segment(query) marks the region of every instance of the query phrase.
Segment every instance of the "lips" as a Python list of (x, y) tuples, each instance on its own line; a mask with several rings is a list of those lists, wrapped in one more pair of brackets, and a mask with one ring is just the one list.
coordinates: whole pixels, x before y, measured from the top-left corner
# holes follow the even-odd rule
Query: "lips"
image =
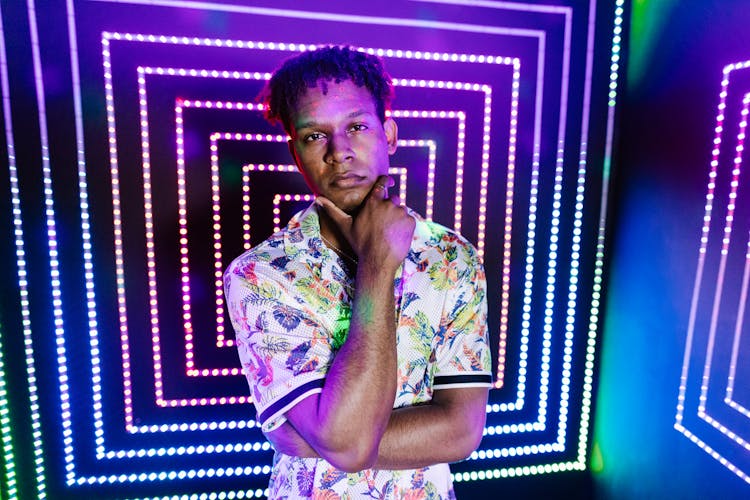
[(337, 175), (333, 178), (330, 184), (334, 187), (342, 189), (346, 189), (356, 187), (366, 182), (366, 177), (352, 173), (346, 173)]

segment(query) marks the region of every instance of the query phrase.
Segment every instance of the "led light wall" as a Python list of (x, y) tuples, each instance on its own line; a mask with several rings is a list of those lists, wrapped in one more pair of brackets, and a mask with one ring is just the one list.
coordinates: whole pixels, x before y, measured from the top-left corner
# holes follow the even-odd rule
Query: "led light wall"
[[(0, 376), (0, 414), (9, 498), (262, 498), (274, 453), (261, 434), (246, 381), (242, 376), (224, 303), (220, 276), (232, 258), (268, 237), (313, 199), (287, 152), (285, 133), (265, 122), (256, 96), (281, 60), (321, 44), (346, 44), (383, 58), (394, 80), (396, 99), (391, 115), (399, 124), (399, 144), (390, 169), (401, 199), (426, 217), (458, 230), (476, 245), (487, 267), (494, 380), (482, 445), (468, 460), (451, 466), (458, 491), (499, 489), (510, 477), (580, 473), (587, 468), (606, 247), (606, 220), (625, 10), (624, 0), (545, 2), (407, 0), (374, 5), (334, 1), (316, 5), (290, 1), (64, 0), (43, 3), (18, 0), (2, 5), (3, 47), (16, 47), (1, 62), (6, 150), (2, 179), (9, 210), (2, 211), (2, 250), (13, 286), (2, 306), (0, 374), (23, 390), (7, 405)], [(17, 446), (29, 451), (21, 467), (14, 467)]]
[(750, 103), (750, 36), (746, 30), (750, 17), (746, 1), (694, 2), (643, 1), (633, 5), (631, 59), (628, 65), (627, 96), (620, 104), (629, 109), (623, 116), (618, 163), (629, 172), (619, 178), (620, 206), (613, 227), (616, 242), (611, 251), (611, 267), (592, 463), (602, 498), (747, 498), (750, 494), (750, 387), (748, 381), (748, 288), (750, 284), (750, 207), (746, 141)]

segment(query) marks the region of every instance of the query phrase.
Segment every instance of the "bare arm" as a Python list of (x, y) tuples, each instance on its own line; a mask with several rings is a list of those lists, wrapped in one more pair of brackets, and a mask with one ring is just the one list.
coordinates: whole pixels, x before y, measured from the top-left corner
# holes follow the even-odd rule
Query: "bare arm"
[(396, 377), (384, 375), (396, 373), (396, 333), (393, 281), (396, 270), (406, 256), (415, 224), (402, 207), (382, 197), (382, 189), (388, 178), (380, 178), (367, 198), (355, 219), (343, 213), (327, 200), (319, 199), (320, 204), (346, 237), (359, 258), (348, 338), (336, 355), (326, 377), (322, 392), (305, 398), (286, 413), (287, 418), (296, 431), (314, 452), (341, 470), (358, 471), (372, 466), (377, 456), (378, 447), (390, 417), (396, 390)]
[(480, 387), (435, 390), (433, 400), (429, 404), (396, 409), (392, 411), (388, 427), (381, 441), (375, 468), (384, 469), (399, 469), (424, 467), (432, 464), (453, 462), (465, 459), (477, 448), (481, 440), (485, 422), (488, 388)]
[[(422, 467), (438, 463), (453, 462), (466, 458), (476, 449), (481, 439), (485, 421), (488, 388), (471, 388), (444, 389), (435, 391), (432, 402), (422, 405), (392, 410), (386, 430), (381, 439), (375, 468), (386, 469), (402, 469)], [(319, 457), (317, 453), (288, 422), (267, 435), (276, 450), (289, 455), (308, 457)]]

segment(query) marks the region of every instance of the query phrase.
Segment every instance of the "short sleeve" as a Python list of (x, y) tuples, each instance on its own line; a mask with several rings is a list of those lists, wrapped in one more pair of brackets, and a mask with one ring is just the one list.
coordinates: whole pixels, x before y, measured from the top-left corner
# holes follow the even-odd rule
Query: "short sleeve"
[(461, 387), (489, 387), (492, 383), (490, 350), (488, 344), (486, 280), (483, 266), (476, 252), (468, 242), (463, 241), (463, 246), (459, 240), (459, 251), (461, 266), (458, 270), (459, 279), (450, 294), (450, 298), (446, 304), (443, 322), (446, 327), (436, 348), (437, 368), (434, 379), (433, 388), (438, 389)]
[(329, 337), (313, 317), (297, 299), (282, 275), (271, 268), (235, 261), (225, 273), (224, 280), (227, 307), (235, 332), (236, 344), (243, 371), (247, 378), (257, 412), (257, 418), (264, 432), (271, 431), (285, 422), (284, 413), (303, 399), (322, 390), (324, 379), (333, 357), (333, 351)]

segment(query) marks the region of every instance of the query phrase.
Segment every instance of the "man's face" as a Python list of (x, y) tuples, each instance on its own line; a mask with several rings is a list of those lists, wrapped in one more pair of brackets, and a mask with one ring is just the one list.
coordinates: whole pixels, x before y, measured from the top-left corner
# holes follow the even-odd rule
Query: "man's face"
[(374, 99), (365, 87), (359, 87), (347, 79), (339, 83), (327, 82), (327, 93), (323, 94), (319, 86), (307, 90), (298, 101), (297, 108), (292, 115), (289, 147), (297, 165), (308, 185), (316, 195), (324, 196), (344, 211), (351, 214), (355, 212), (379, 176), (388, 173), (390, 155), (396, 151), (397, 131), (395, 123), (389, 118), (383, 124), (378, 117)]

